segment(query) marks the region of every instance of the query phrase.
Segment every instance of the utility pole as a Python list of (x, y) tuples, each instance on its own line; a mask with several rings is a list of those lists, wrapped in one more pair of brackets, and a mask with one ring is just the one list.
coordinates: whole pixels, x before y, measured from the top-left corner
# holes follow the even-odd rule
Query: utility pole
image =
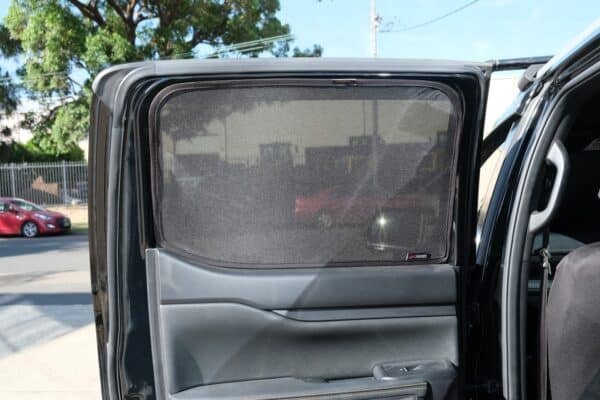
[(373, 58), (377, 57), (377, 32), (381, 21), (381, 17), (377, 15), (376, 10), (376, 0), (370, 0), (370, 20), (371, 42), (371, 54)]
[[(378, 153), (377, 145), (378, 147), (378, 102), (376, 98), (371, 102), (372, 108), (372, 116), (373, 128), (371, 143), (371, 158), (370, 162), (372, 170), (373, 182), (376, 187), (378, 186)], [(381, 21), (381, 17), (377, 15), (376, 8), (376, 0), (370, 0), (370, 20), (372, 58), (377, 58), (377, 32)]]

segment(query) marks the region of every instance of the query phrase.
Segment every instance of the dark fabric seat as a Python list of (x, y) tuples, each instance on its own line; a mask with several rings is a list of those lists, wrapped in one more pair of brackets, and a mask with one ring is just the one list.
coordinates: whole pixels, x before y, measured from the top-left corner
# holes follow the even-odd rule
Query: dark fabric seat
[(600, 186), (600, 151), (581, 151), (570, 154), (570, 162), (569, 175), (560, 206), (552, 223), (552, 232), (558, 232), (586, 243), (600, 241), (600, 199), (598, 193)]
[(594, 243), (579, 248), (566, 256), (559, 264), (552, 284), (546, 309), (548, 344), (548, 359), (551, 400), (600, 399), (600, 243)]

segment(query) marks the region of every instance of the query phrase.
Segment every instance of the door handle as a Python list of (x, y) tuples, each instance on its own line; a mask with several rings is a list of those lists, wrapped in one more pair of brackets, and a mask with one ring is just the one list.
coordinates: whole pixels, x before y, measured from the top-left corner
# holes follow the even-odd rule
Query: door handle
[(552, 143), (546, 157), (546, 162), (553, 165), (556, 169), (556, 174), (549, 198), (546, 207), (540, 211), (533, 211), (530, 216), (529, 223), (529, 232), (532, 233), (536, 232), (548, 223), (558, 204), (559, 198), (561, 191), (565, 184), (569, 161), (567, 152), (563, 145), (560, 141), (555, 140)]

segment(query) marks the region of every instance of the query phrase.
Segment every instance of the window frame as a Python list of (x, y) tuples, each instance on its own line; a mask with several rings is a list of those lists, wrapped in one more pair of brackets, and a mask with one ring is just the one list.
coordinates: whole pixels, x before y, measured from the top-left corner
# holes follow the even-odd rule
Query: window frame
[[(464, 100), (459, 90), (444, 82), (432, 80), (430, 76), (422, 79), (380, 76), (358, 78), (350, 76), (322, 77), (309, 76), (305, 77), (275, 77), (253, 76), (246, 78), (226, 78), (220, 79), (213, 77), (205, 79), (175, 80), (171, 83), (165, 82), (149, 101), (148, 120), (150, 164), (150, 187), (152, 192), (153, 228), (156, 246), (190, 261), (198, 262), (205, 266), (246, 270), (294, 269), (332, 267), (389, 266), (447, 264), (455, 250), (456, 240), (453, 224), (456, 213), (456, 197), (459, 191), (457, 186), (460, 155), (460, 144), (462, 143), (466, 117)], [(450, 178), (448, 181), (447, 210), (445, 237), (445, 250), (443, 255), (425, 260), (409, 261), (401, 259), (391, 260), (373, 260), (329, 261), (325, 263), (307, 263), (265, 262), (261, 263), (218, 260), (196, 253), (192, 253), (165, 238), (161, 213), (162, 191), (161, 185), (162, 181), (160, 137), (160, 112), (163, 106), (171, 97), (188, 92), (237, 88), (256, 88), (259, 87), (305, 87), (330, 88), (349, 87), (407, 87), (437, 90), (446, 96), (451, 106), (449, 129), (454, 135), (452, 151), (452, 162)]]

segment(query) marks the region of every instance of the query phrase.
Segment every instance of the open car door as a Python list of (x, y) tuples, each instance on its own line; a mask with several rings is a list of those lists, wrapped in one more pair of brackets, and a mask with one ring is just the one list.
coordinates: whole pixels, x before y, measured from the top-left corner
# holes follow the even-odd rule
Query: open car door
[(384, 60), (269, 60), (162, 61), (124, 65), (105, 70), (95, 81), (90, 140), (90, 246), (94, 300), (104, 399), (175, 399), (456, 399), (464, 395), (464, 328), (463, 273), (474, 264), (479, 143), (481, 135), (489, 69), (488, 65)]

